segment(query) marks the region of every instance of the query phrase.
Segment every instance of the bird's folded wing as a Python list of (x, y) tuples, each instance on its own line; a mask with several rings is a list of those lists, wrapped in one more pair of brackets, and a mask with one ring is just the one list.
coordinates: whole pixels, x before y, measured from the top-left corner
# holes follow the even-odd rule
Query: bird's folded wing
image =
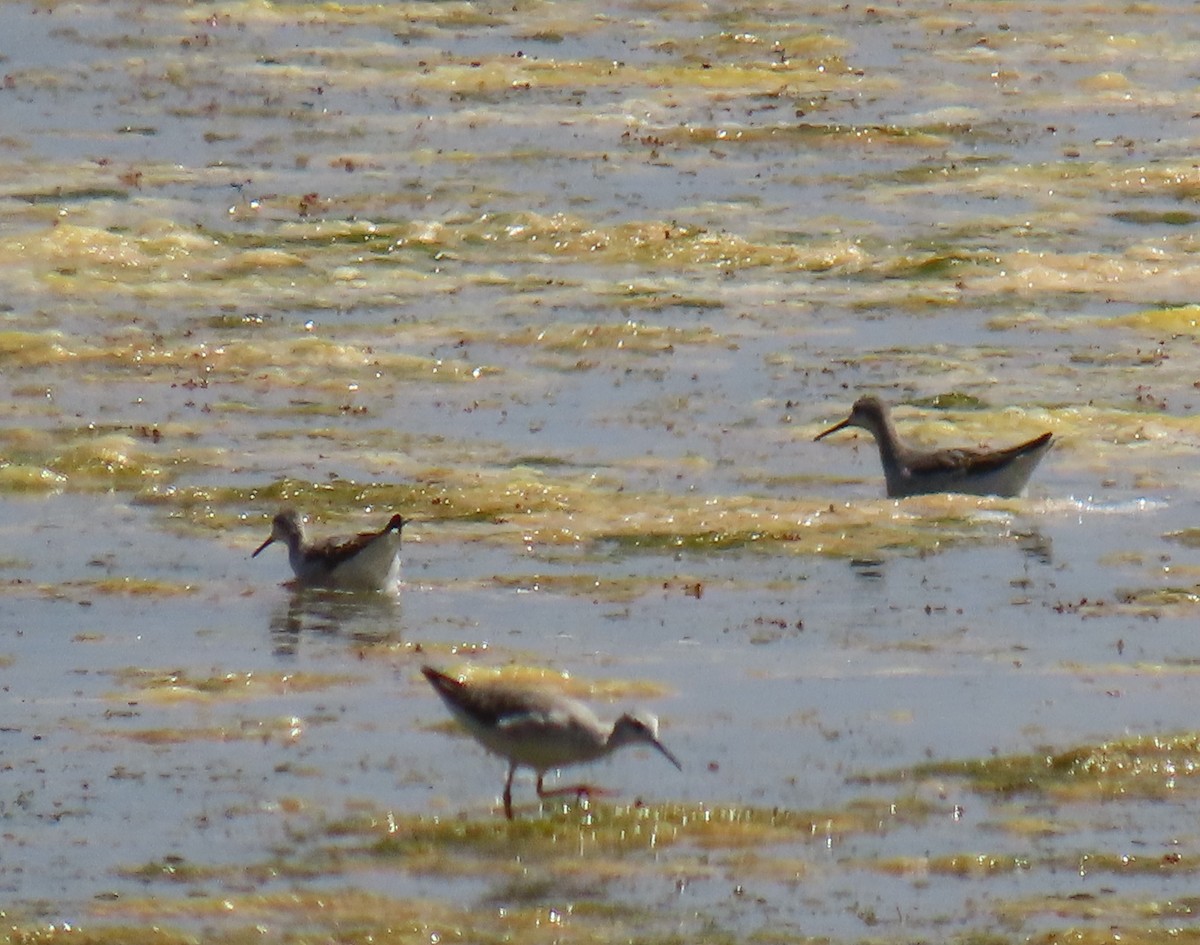
[(380, 535), (376, 532), (365, 532), (351, 537), (329, 538), (313, 546), (313, 551), (317, 552), (326, 559), (330, 567), (334, 567), (353, 557)]
[(996, 450), (956, 448), (937, 450), (914, 458), (910, 463), (911, 470), (916, 473), (949, 473), (970, 471), (981, 474), (1001, 468), (1021, 455), (1041, 448), (1051, 439), (1052, 433), (1048, 432), (1032, 440), (1004, 449)]
[(520, 710), (512, 710), (499, 713), (496, 718), (495, 727), (499, 730), (511, 732), (530, 731), (551, 729), (564, 731), (574, 727), (578, 722), (570, 713), (553, 708), (543, 709), (531, 709), (527, 707)]

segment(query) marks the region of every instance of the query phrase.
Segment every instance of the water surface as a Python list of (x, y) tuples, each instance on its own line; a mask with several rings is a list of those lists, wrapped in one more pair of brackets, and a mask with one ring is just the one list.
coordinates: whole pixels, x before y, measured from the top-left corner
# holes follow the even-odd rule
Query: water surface
[[(0, 4), (4, 32), (0, 185), (0, 587), (0, 884), (11, 936), (181, 939), (498, 940), (1094, 940), (1192, 934), (1195, 740), (1197, 536), (1196, 62), (1200, 41), (1191, 5), (1066, 3), (747, 8), (720, 4), (231, 4), (114, 4)], [(610, 715), (635, 702), (656, 710), (684, 772), (632, 751), (587, 772), (614, 796), (540, 807), (521, 778), (514, 826), (499, 811), (504, 765), (456, 733), (417, 670), (424, 661), (455, 669), (544, 667)], [(1019, 501), (946, 496), (887, 501), (873, 444), (853, 433), (812, 443), (864, 391), (883, 395), (914, 442), (1003, 445), (1053, 429), (1058, 442)], [(379, 527), (395, 509), (406, 514), (405, 587), (398, 601), (294, 592), (282, 552), (248, 559), (281, 503), (303, 507), (320, 534)]]

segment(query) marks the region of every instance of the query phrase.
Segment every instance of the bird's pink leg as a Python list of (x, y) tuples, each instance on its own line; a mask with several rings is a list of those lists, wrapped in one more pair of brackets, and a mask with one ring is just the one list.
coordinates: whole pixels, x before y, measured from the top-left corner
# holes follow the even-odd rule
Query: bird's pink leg
[(506, 818), (513, 821), (512, 798), (512, 785), (516, 767), (515, 763), (510, 765), (503, 795), (503, 799)]
[(559, 786), (551, 789), (545, 789), (543, 785), (543, 775), (539, 773), (537, 780), (537, 793), (539, 798), (543, 798), (573, 794), (577, 797), (599, 797), (608, 795), (615, 792), (594, 785), (582, 784)]

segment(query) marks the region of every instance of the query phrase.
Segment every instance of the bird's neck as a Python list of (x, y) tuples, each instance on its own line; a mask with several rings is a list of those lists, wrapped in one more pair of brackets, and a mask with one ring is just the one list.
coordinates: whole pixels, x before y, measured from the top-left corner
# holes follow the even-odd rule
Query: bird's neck
[(908, 448), (900, 438), (890, 417), (883, 417), (878, 428), (872, 431), (884, 464), (894, 464), (902, 459), (908, 452)]

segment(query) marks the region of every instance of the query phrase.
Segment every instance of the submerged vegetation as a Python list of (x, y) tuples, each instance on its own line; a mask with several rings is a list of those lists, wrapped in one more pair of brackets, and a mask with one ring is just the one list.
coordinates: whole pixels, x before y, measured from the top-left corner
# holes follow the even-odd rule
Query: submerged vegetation
[[(1188, 729), (1199, 673), (1192, 628), (1200, 601), (1194, 504), (1198, 419), (1194, 27), (1171, 4), (708, 4), (683, 0), (580, 7), (550, 0), (369, 4), (237, 0), (220, 6), (0, 0), (7, 31), (0, 189), (0, 620), (2, 945), (244, 943), (617, 943), (1144, 943), (1195, 941), (1200, 841), (1186, 814), (1200, 782), (1200, 736)], [(436, 712), (416, 670), (423, 663), (549, 685), (608, 707), (633, 700), (660, 709), (686, 764), (680, 782), (641, 782), (632, 797), (527, 802), (510, 824), (493, 808), (503, 769)], [(906, 438), (923, 445), (998, 445), (1052, 429), (1057, 444), (1027, 499), (884, 498), (878, 453), (866, 437), (810, 442), (864, 390), (893, 401)], [(404, 514), (404, 591), (398, 600), (306, 595), (274, 585), (286, 565), (247, 558), (283, 504), (303, 510), (317, 534), (349, 533)]]
[(1088, 745), (1065, 751), (981, 759), (932, 762), (880, 778), (884, 781), (905, 781), (944, 777), (963, 778), (976, 792), (1008, 796), (1028, 793), (1063, 802), (1135, 799), (1163, 799), (1200, 790), (1200, 760), (1200, 734), (1189, 732), (1170, 735), (1135, 736), (1098, 745)]

